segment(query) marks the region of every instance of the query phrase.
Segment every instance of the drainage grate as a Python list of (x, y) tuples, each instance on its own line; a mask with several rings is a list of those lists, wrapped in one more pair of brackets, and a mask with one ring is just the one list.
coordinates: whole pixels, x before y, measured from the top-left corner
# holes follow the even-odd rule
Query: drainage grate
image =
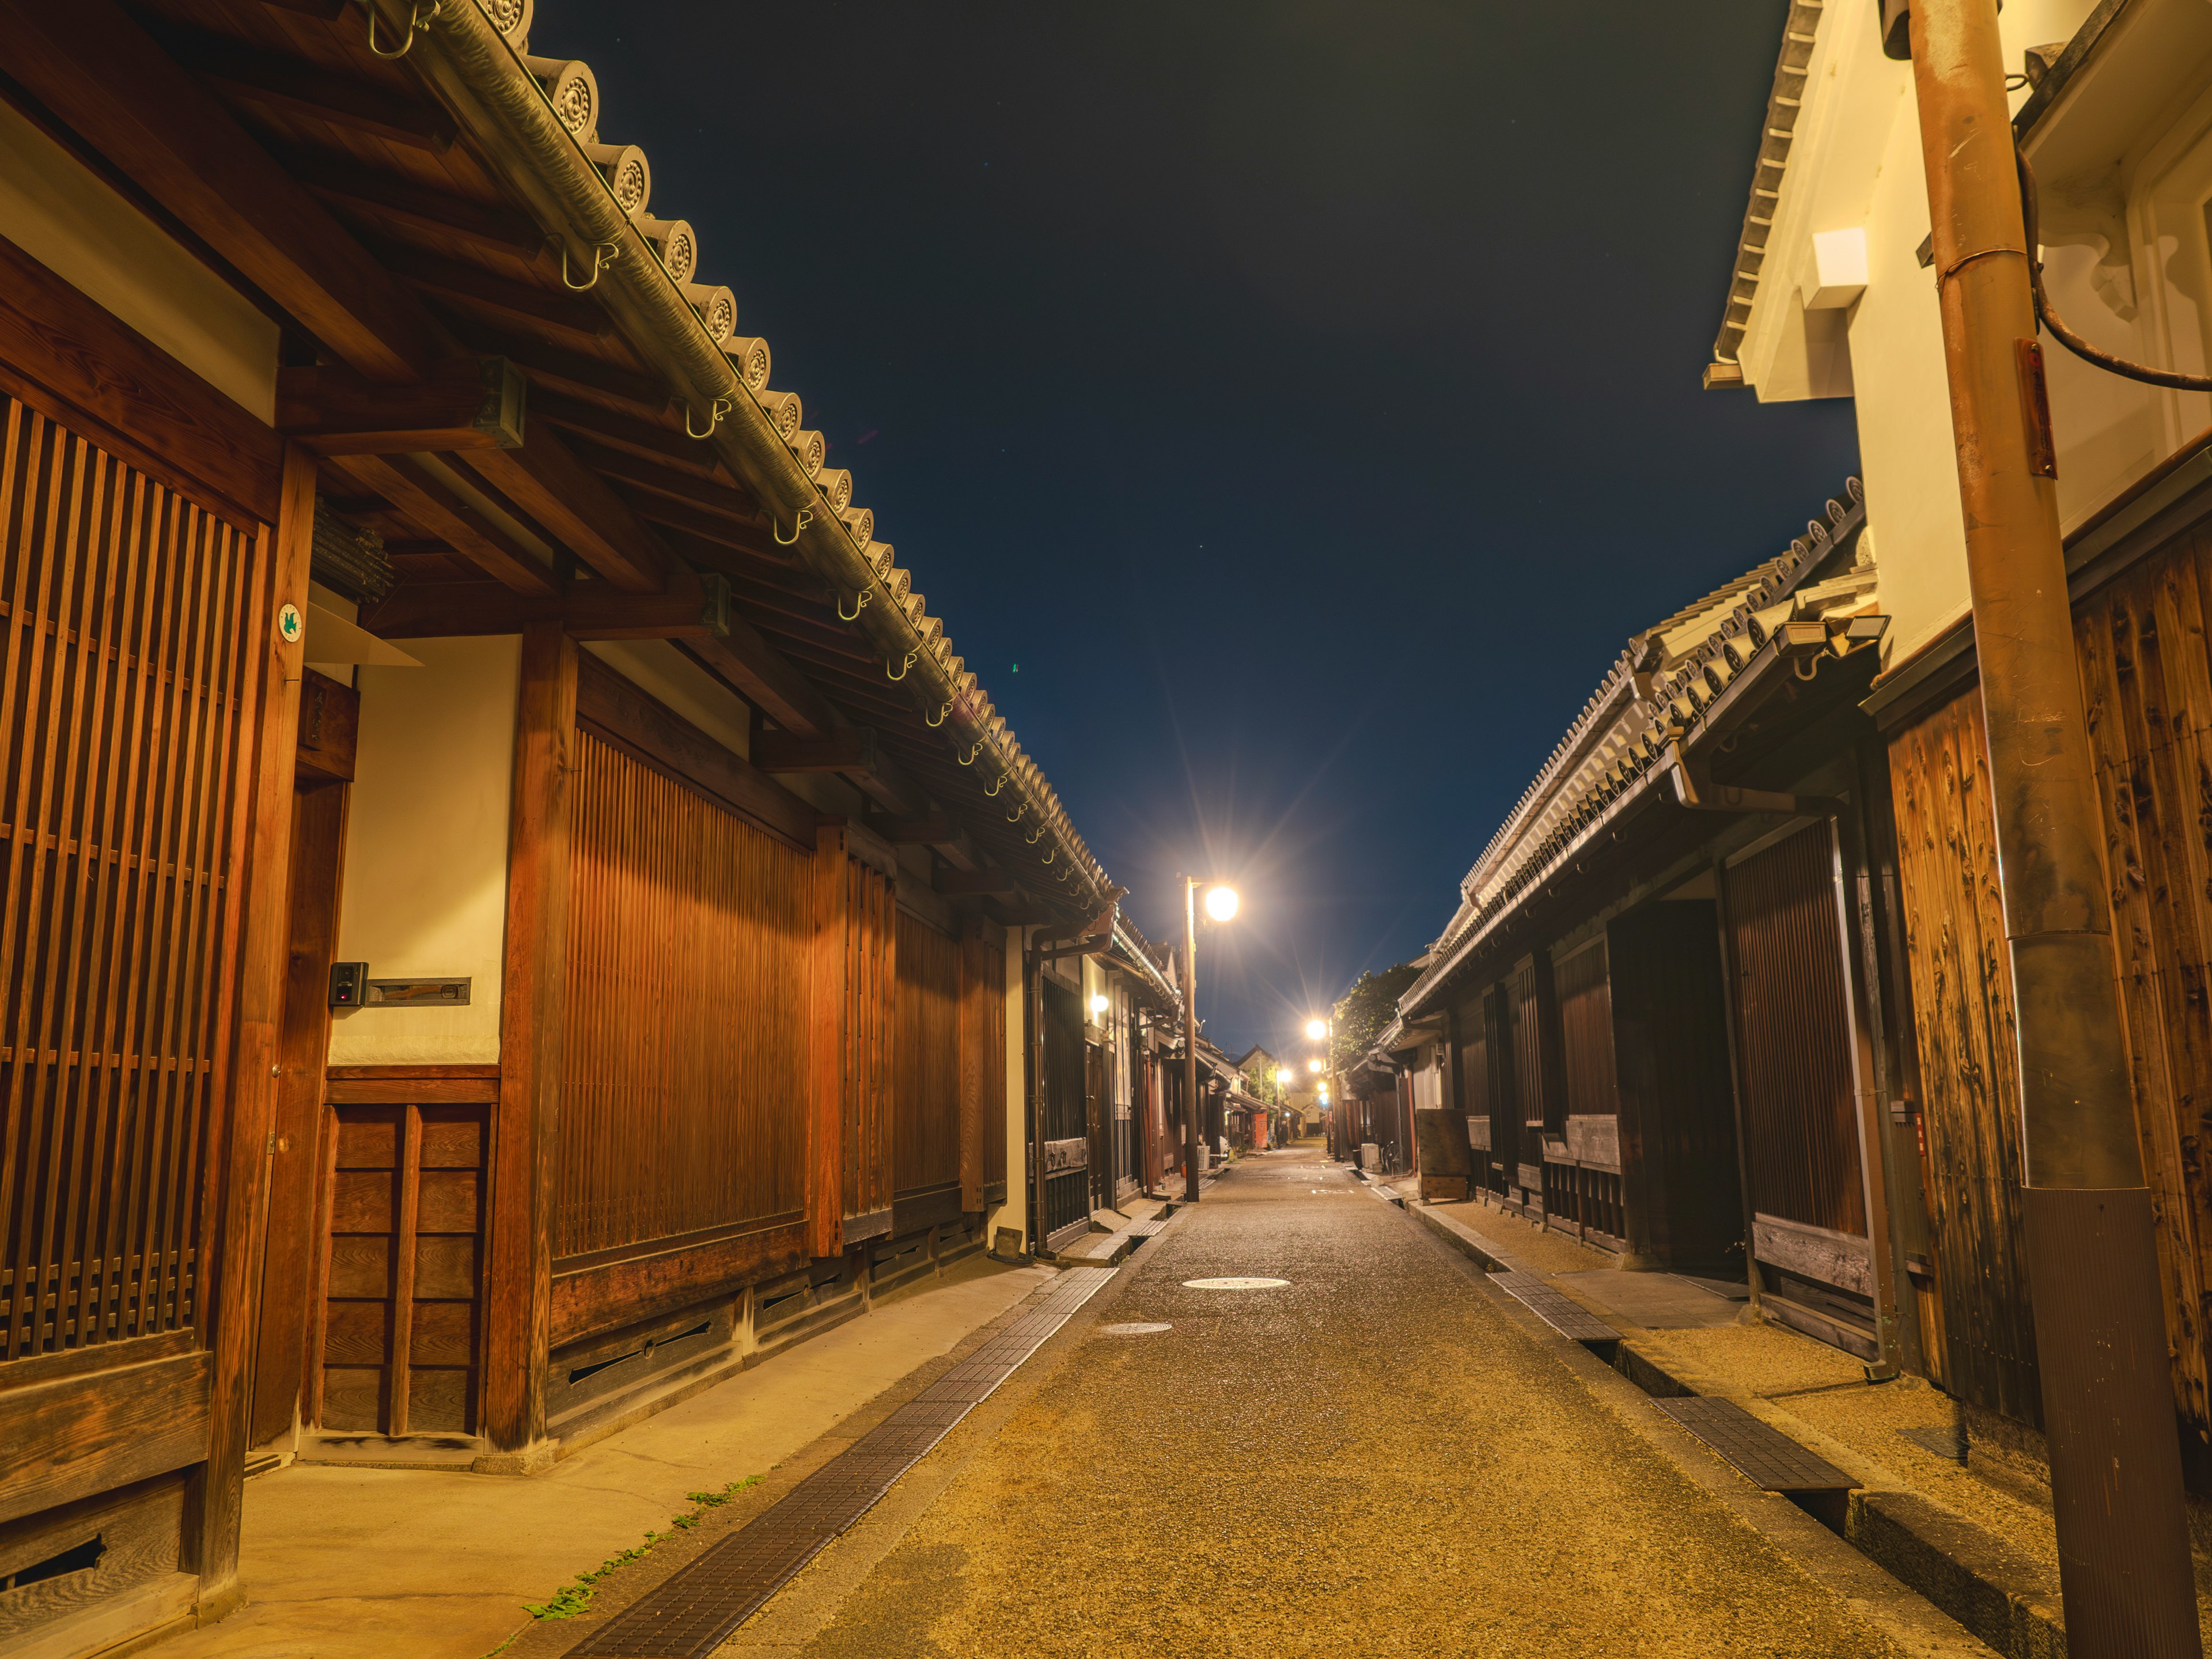
[(1584, 1345), (1618, 1345), (1621, 1334), (1534, 1274), (1522, 1273), (1500, 1273), (1489, 1275), (1489, 1282), (1514, 1297), (1561, 1334)]
[(931, 1386), (799, 1484), (775, 1505), (713, 1547), (567, 1652), (601, 1659), (705, 1659), (831, 1540), (852, 1527), (902, 1476), (1115, 1275), (1112, 1270), (1085, 1268), (1065, 1272), (1049, 1293)]
[(1651, 1404), (1701, 1439), (1755, 1485), (1766, 1491), (1786, 1493), (1844, 1492), (1860, 1485), (1850, 1476), (1729, 1401), (1707, 1395), (1654, 1400)]

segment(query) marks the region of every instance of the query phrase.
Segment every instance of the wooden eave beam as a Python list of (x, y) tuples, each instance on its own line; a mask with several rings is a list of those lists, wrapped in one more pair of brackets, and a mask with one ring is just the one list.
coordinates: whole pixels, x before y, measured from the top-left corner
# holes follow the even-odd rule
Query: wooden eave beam
[(287, 169), (324, 201), (373, 216), (380, 224), (459, 237), (495, 250), (526, 258), (539, 256), (547, 246), (545, 235), (526, 217), (501, 207), (483, 204), (416, 186), (321, 151), (295, 151), (282, 158)]
[(692, 475), (709, 480), (727, 477), (719, 472), (716, 457), (703, 441), (693, 439), (660, 422), (619, 414), (596, 404), (553, 394), (537, 398), (533, 410), (539, 417), (610, 447), (628, 452), (651, 461), (671, 464)]
[(8, 41), (6, 71), (20, 85), (339, 357), (374, 381), (400, 384), (422, 378), (433, 356), (432, 330), (417, 301), (252, 137), (216, 96), (196, 81), (112, 0), (0, 0)]
[(393, 243), (380, 246), (376, 257), (401, 281), (415, 289), (495, 310), (511, 319), (549, 325), (586, 338), (605, 337), (614, 333), (613, 322), (599, 307), (500, 275), (468, 262), (442, 257)]
[(343, 364), (280, 368), (276, 387), (276, 428), (322, 455), (399, 454), (522, 447), (524, 385), (519, 371), (501, 359), (447, 358), (433, 363), (428, 379), (412, 386), (395, 386), (375, 384)]
[(572, 397), (586, 394), (612, 400), (620, 412), (641, 419), (657, 418), (673, 401), (666, 388), (646, 374), (524, 337), (484, 336), (475, 340), (479, 348), (504, 356), (519, 364), (535, 385)]
[(842, 726), (817, 738), (804, 738), (785, 732), (763, 732), (756, 735), (750, 757), (757, 769), (769, 775), (864, 772), (873, 769), (877, 762), (876, 733), (865, 726)]
[(228, 95), (259, 104), (276, 113), (361, 132), (374, 138), (441, 155), (452, 148), (457, 132), (444, 110), (329, 70), (303, 60), (250, 46), (216, 34), (163, 23), (155, 34), (173, 58), (208, 84)]
[[(552, 572), (529, 550), (514, 542), (502, 528), (432, 475), (411, 455), (354, 454), (341, 458), (333, 463), (365, 488), (381, 496), (423, 531), (440, 538), (504, 586), (519, 593), (544, 596), (556, 592)], [(475, 452), (503, 454), (517, 452)]]
[(820, 738), (836, 728), (837, 717), (823, 693), (744, 619), (733, 614), (727, 618), (727, 634), (719, 638), (695, 641), (690, 649), (702, 665), (786, 730), (801, 738)]
[(529, 441), (520, 448), (466, 451), (459, 458), (487, 483), (498, 489), (608, 581), (629, 592), (658, 592), (678, 564), (656, 534), (635, 517), (594, 471), (582, 463), (550, 428), (534, 423)]
[(935, 845), (956, 840), (960, 832), (949, 817), (940, 813), (934, 813), (918, 818), (894, 820), (870, 825), (877, 833), (894, 845)]
[(690, 592), (639, 595), (614, 590), (605, 582), (578, 582), (564, 594), (538, 596), (520, 593), (495, 581), (402, 586), (363, 615), (362, 625), (380, 637), (394, 639), (447, 636), (479, 636), (519, 633), (531, 623), (558, 622), (571, 637), (580, 639), (702, 639), (713, 637), (719, 623), (715, 602), (696, 586)]
[(1012, 897), (1022, 890), (1012, 874), (1003, 868), (991, 867), (969, 871), (943, 868), (935, 872), (932, 884), (938, 892), (949, 896), (963, 896)]

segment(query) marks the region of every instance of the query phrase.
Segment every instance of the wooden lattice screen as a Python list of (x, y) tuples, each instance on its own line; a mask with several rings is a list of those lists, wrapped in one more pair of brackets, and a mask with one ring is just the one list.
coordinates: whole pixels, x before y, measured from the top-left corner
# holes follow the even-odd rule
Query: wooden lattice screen
[(0, 401), (0, 1204), (6, 1218), (0, 1286), (7, 1318), (0, 1361), (181, 1330), (194, 1324), (218, 1106), (224, 1098), (240, 942), (240, 891), (260, 684), (249, 641), (260, 638), (269, 542), (265, 529), (228, 523), (16, 401)]
[(714, 1236), (799, 1216), (804, 1208), (805, 1035), (810, 930), (809, 858), (586, 730), (579, 730), (570, 848), (572, 870), (554, 1256), (559, 1267), (605, 1260), (647, 1243)]

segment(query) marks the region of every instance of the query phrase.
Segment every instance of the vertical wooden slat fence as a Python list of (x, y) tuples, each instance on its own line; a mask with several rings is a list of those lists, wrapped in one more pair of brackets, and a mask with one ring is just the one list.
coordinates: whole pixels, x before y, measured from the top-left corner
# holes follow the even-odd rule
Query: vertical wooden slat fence
[(0, 1362), (178, 1331), (195, 1325), (214, 1172), (214, 1119), (227, 1095), (226, 1060), (240, 945), (237, 885), (252, 793), (247, 773), (261, 709), (252, 631), (266, 533), (227, 522), (17, 402), (5, 399), (0, 487), (0, 840), (6, 859), (0, 910), (0, 1194), (7, 1215), (0, 1277), (6, 1336)]
[(554, 1224), (556, 1273), (672, 1240), (701, 1240), (797, 1218), (805, 1209), (805, 1120), (809, 859), (586, 729), (577, 734), (562, 1103)]

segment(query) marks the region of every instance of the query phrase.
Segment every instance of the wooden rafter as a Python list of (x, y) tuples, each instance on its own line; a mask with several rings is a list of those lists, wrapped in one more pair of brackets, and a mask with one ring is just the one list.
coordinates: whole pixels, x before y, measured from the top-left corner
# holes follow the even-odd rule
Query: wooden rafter
[[(385, 498), (420, 528), (443, 539), (504, 586), (519, 593), (548, 596), (556, 591), (552, 574), (542, 560), (512, 539), (506, 531), (428, 471), (414, 456), (349, 455), (334, 463), (364, 488)], [(504, 454), (514, 452), (490, 451), (479, 453)]]
[(36, 0), (0, 0), (8, 37), (7, 73), (343, 360), (374, 380), (398, 384), (421, 378), (433, 354), (430, 326), (417, 301), (373, 259), (313, 195), (285, 173), (212, 94), (182, 69), (112, 0), (73, 0), (63, 6)]

